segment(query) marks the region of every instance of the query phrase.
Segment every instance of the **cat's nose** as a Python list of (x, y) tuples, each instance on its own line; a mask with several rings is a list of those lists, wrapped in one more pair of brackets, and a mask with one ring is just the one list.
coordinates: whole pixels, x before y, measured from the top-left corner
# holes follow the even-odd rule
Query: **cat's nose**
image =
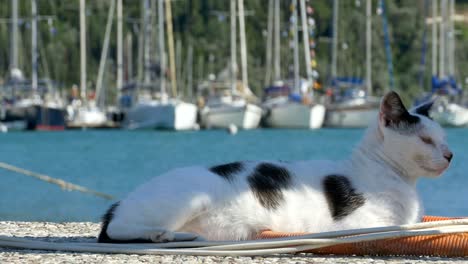
[(446, 153), (444, 155), (444, 159), (445, 157), (448, 161), (449, 163), (451, 161), (453, 157), (453, 153), (451, 152)]

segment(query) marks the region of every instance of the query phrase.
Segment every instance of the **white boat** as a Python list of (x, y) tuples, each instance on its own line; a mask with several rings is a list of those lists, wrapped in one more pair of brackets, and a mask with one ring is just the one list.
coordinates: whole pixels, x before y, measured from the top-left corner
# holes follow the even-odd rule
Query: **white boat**
[[(366, 0), (366, 26), (365, 49), (365, 81), (359, 78), (353, 77), (337, 77), (338, 45), (339, 42), (338, 37), (338, 20), (340, 17), (338, 16), (339, 4), (337, 0), (333, 0), (333, 24), (332, 51), (331, 74), (331, 82), (332, 94), (330, 103), (326, 105), (327, 109), (325, 123), (325, 127), (353, 128), (363, 128), (368, 126), (372, 120), (378, 116), (380, 102), (379, 98), (370, 96), (372, 93), (372, 68), (372, 17), (372, 0)], [(351, 66), (356, 68), (356, 65)]]
[(366, 96), (364, 91), (359, 90), (351, 97), (345, 98), (328, 105), (325, 122), (326, 127), (355, 128), (362, 128), (367, 127), (372, 120), (375, 119), (379, 112), (379, 106), (380, 102), (379, 98)]
[[(123, 127), (133, 130), (138, 129), (154, 129), (183, 130), (189, 130), (198, 128), (197, 120), (197, 106), (191, 103), (185, 102), (179, 99), (177, 93), (177, 79), (175, 73), (175, 62), (173, 54), (173, 45), (172, 18), (168, 17), (166, 18), (164, 14), (164, 1), (159, 1), (157, 7), (158, 11), (159, 57), (162, 58), (160, 62), (160, 73), (166, 73), (165, 46), (165, 40), (164, 21), (166, 21), (169, 59), (170, 86), (172, 87), (172, 93), (170, 96), (166, 90), (166, 81), (165, 74), (160, 74), (157, 80), (151, 78), (150, 70), (145, 70), (145, 74), (144, 81), (139, 90), (133, 92), (133, 96), (138, 98), (136, 102), (132, 105), (131, 100), (128, 106), (125, 106), (126, 109), (123, 123)], [(145, 65), (149, 65), (150, 52), (151, 48), (150, 38), (146, 37), (142, 44), (145, 55)], [(145, 23), (144, 29), (150, 37), (152, 29), (151, 23)], [(143, 12), (142, 16), (145, 21), (149, 21), (150, 12)], [(170, 13), (171, 8), (169, 2), (165, 2), (166, 7), (165, 11)], [(153, 89), (157, 87), (160, 91), (156, 94)], [(150, 2), (145, 3), (150, 5)], [(156, 5), (156, 2), (151, 3)]]
[(194, 104), (188, 103), (175, 99), (169, 100), (148, 100), (140, 101), (125, 114), (124, 125), (127, 129), (158, 129), (181, 130), (189, 130), (197, 128), (196, 117), (197, 119), (197, 108)]
[(105, 113), (101, 111), (98, 108), (94, 107), (82, 107), (78, 109), (77, 108), (76, 113), (74, 119), (68, 125), (72, 126), (95, 127), (100, 126), (105, 124), (107, 120)]
[(378, 108), (371, 106), (365, 105), (349, 107), (344, 107), (335, 105), (333, 108), (329, 108), (326, 117), (325, 126), (328, 127), (353, 128), (363, 128), (368, 126), (371, 121), (378, 115)]
[(463, 106), (459, 104), (446, 102), (442, 102), (433, 106), (430, 113), (432, 118), (443, 126), (455, 127), (459, 127), (468, 126), (468, 108)]
[(67, 126), (69, 128), (77, 128), (81, 127), (86, 128), (94, 128), (101, 127), (105, 126), (108, 120), (107, 119), (105, 112), (100, 109), (93, 100), (87, 102), (86, 105), (82, 105), (81, 100), (74, 100), (67, 108), (68, 119)]
[[(432, 33), (433, 37), (432, 42), (432, 90), (429, 97), (439, 97), (435, 102), (430, 111), (430, 116), (443, 126), (458, 127), (468, 126), (468, 104), (463, 106), (464, 101), (462, 87), (458, 85), (456, 76), (460, 77), (456, 70), (456, 62), (455, 43), (457, 38), (452, 37), (437, 39), (437, 26), (432, 27)], [(455, 15), (454, 1), (450, 1), (449, 8), (447, 8), (447, 2), (440, 3), (440, 15), (437, 14), (438, 10), (437, 5), (433, 9), (432, 17), (433, 21), (437, 17), (442, 17), (439, 23), (440, 36), (453, 34), (454, 30), (454, 23), (449, 19)], [(437, 55), (437, 48), (439, 48), (439, 55)]]
[[(262, 109), (258, 106), (248, 102), (255, 102), (257, 99), (250, 89), (248, 84), (247, 71), (247, 54), (244, 21), (244, 10), (242, 1), (239, 2), (238, 9), (236, 7), (235, 1), (230, 1), (230, 22), (231, 26), (230, 35), (230, 43), (231, 59), (229, 68), (220, 73), (217, 79), (213, 74), (209, 74), (209, 80), (200, 84), (198, 91), (200, 98), (207, 98), (206, 103), (202, 108), (200, 113), (202, 125), (206, 128), (227, 128), (231, 131), (236, 131), (237, 128), (242, 129), (252, 129), (257, 128), (260, 122), (262, 114)], [(239, 27), (242, 82), (237, 82), (236, 29), (236, 18), (239, 18)]]
[(266, 126), (276, 128), (293, 128), (316, 129), (321, 128), (324, 122), (326, 109), (325, 109), (324, 105), (311, 103), (309, 97), (302, 98), (294, 98), (290, 92), (290, 88), (281, 84), (276, 86), (272, 86), (265, 89), (266, 99), (262, 106), (265, 109), (264, 122)]
[(268, 109), (268, 111), (265, 117), (265, 123), (268, 127), (279, 128), (294, 128), (317, 129), (322, 127), (324, 120), (326, 110), (324, 106), (320, 104), (311, 105), (307, 105), (293, 102), (286, 102), (279, 104), (275, 105)]
[(258, 106), (254, 104), (248, 103), (242, 98), (237, 98), (229, 95), (208, 100), (208, 104), (201, 109), (201, 119), (202, 125), (206, 128), (228, 128), (233, 125), (240, 129), (253, 129), (257, 128), (260, 122), (262, 114), (262, 109)]
[[(265, 100), (262, 106), (265, 110), (264, 120), (264, 124), (269, 127), (278, 128), (292, 128), (315, 129), (321, 128), (323, 124), (326, 110), (322, 104), (312, 103), (315, 99), (313, 89), (314, 79), (318, 78), (318, 73), (312, 69), (309, 40), (312, 36), (307, 28), (314, 23), (307, 23), (306, 11), (304, 1), (301, 1), (301, 26), (303, 30), (303, 37), (306, 79), (300, 77), (299, 61), (298, 24), (297, 8), (295, 3), (291, 7), (291, 20), (294, 23), (292, 28), (294, 37), (293, 41), (294, 79), (284, 81), (280, 75), (280, 45), (279, 41), (280, 29), (280, 18), (279, 1), (269, 1), (267, 49), (267, 55), (274, 58), (273, 66), (267, 62), (267, 67), (265, 79), (265, 84), (272, 84), (271, 86), (264, 89)], [(275, 68), (274, 77), (271, 76), (271, 68)], [(277, 38), (274, 42), (273, 35)], [(274, 46), (274, 52), (272, 52), (272, 46)]]

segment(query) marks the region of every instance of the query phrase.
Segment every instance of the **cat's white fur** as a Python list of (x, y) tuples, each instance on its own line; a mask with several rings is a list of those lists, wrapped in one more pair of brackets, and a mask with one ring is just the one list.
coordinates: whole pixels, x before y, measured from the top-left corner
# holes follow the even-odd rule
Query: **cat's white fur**
[[(448, 166), (450, 161), (446, 157), (451, 154), (447, 146), (443, 130), (438, 124), (424, 116), (411, 113), (420, 118), (418, 129), (401, 127), (396, 130), (385, 126), (386, 112), (395, 110), (381, 108), (380, 115), (370, 126), (361, 141), (348, 159), (341, 161), (325, 161), (271, 162), (287, 169), (293, 176), (293, 187), (283, 190), (283, 200), (275, 210), (263, 207), (250, 189), (247, 179), (259, 162), (244, 162), (245, 168), (229, 181), (210, 171), (205, 167), (192, 167), (173, 170), (155, 178), (138, 188), (123, 199), (113, 212), (113, 216), (107, 228), (107, 236), (115, 240), (148, 239), (156, 242), (174, 239), (174, 232), (183, 232), (196, 233), (207, 239), (214, 240), (240, 240), (253, 238), (262, 230), (268, 229), (287, 232), (320, 232), (334, 230), (404, 224), (418, 222), (422, 217), (423, 209), (415, 187), (416, 181), (421, 176), (439, 176)], [(357, 192), (362, 194), (365, 199), (365, 203), (340, 220), (333, 218), (323, 190), (323, 178), (328, 175), (344, 175), (349, 179)], [(431, 137), (432, 142), (422, 142), (421, 137)]]

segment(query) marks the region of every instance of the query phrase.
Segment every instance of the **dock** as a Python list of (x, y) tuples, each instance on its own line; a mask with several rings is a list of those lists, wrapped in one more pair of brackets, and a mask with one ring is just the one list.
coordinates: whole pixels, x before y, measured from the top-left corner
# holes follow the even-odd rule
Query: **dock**
[[(179, 256), (175, 255), (141, 255), (119, 254), (102, 254), (53, 251), (32, 250), (9, 248), (0, 248), (0, 263), (241, 263), (245, 264), (256, 263), (347, 263), (389, 263), (393, 264), (414, 263), (468, 263), (468, 258), (451, 258), (429, 257), (378, 257), (370, 256), (366, 257), (352, 256), (338, 256), (305, 254), (250, 257)], [(26, 238), (40, 241), (55, 242), (59, 243), (68, 242), (87, 242), (92, 243), (96, 241), (96, 237), (99, 232), (100, 227), (100, 223), (84, 222), (69, 222), (63, 223), (41, 222), (24, 222), (0, 221), (0, 235)]]

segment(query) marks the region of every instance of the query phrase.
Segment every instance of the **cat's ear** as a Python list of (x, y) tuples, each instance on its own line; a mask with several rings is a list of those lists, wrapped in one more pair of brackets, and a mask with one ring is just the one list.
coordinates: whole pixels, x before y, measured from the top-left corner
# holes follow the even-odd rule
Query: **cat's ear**
[(431, 100), (429, 101), (417, 106), (411, 110), (411, 112), (422, 115), (422, 116), (426, 116), (426, 117), (430, 118), (429, 113), (430, 110), (434, 103), (434, 100)]
[(404, 105), (399, 95), (396, 92), (392, 91), (386, 94), (381, 101), (379, 118), (381, 123), (386, 127), (391, 126), (397, 126), (402, 123), (407, 123), (411, 124), (416, 122), (419, 120), (416, 116), (412, 116), (407, 110)]

